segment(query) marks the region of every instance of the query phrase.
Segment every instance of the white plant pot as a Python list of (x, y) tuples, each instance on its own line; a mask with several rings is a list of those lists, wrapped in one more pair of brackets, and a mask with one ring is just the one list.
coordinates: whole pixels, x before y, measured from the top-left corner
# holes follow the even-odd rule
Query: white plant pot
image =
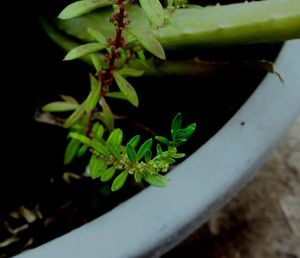
[(249, 180), (263, 161), (269, 151), (277, 144), (300, 111), (300, 40), (295, 40), (285, 43), (275, 64), (276, 69), (284, 79), (284, 84), (273, 74), (267, 75), (260, 85), (249, 99), (234, 116), (221, 130), (204, 145), (183, 162), (174, 168), (168, 177), (172, 180), (165, 189), (149, 187), (99, 218), (37, 248), (27, 251), (14, 257), (23, 258), (52, 258), (56, 257), (79, 258), (159, 257), (176, 245), (200, 226), (207, 221), (210, 215), (226, 204)]

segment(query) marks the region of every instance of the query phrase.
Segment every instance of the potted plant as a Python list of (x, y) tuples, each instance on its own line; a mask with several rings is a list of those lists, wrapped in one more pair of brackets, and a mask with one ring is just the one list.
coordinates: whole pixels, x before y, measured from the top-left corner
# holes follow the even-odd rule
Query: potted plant
[[(162, 189), (148, 188), (103, 216), (74, 231), (55, 240), (42, 247), (20, 255), (20, 257), (52, 257), (58, 255), (81, 257), (88, 251), (88, 257), (158, 257), (180, 241), (199, 225), (204, 222), (211, 213), (222, 205), (247, 181), (262, 158), (283, 132), (296, 114), (299, 106), (299, 91), (292, 78), (297, 75), (297, 58), (291, 58), (295, 50), (299, 49), (299, 42), (295, 41), (284, 45), (276, 63), (276, 68), (285, 82), (290, 87), (290, 91), (286, 91), (277, 77), (268, 75), (259, 87), (238, 113), (207, 143), (174, 169), (169, 175), (171, 181), (167, 187)], [(234, 32), (242, 22), (234, 25), (232, 30), (227, 23), (221, 37), (221, 41), (216, 40), (215, 30), (211, 31), (211, 38), (203, 40), (204, 44), (230, 44), (233, 40), (240, 39), (240, 43), (246, 43), (253, 38), (253, 42), (281, 40), (299, 36), (296, 32), (299, 27), (299, 14), (295, 17), (295, 13), (290, 13), (280, 16), (287, 18), (278, 21), (277, 26), (272, 26), (254, 32), (245, 25), (248, 29), (234, 39)], [(161, 35), (157, 36), (167, 48), (169, 43), (170, 49), (180, 47), (180, 40), (176, 41), (179, 36), (177, 30), (172, 37), (173, 30), (161, 30)], [(254, 10), (252, 14), (258, 11), (252, 6), (258, 6), (267, 12), (268, 8), (272, 6), (276, 14), (276, 5), (285, 6), (281, 1), (266, 1), (262, 4), (256, 3), (250, 5), (249, 10)], [(262, 36), (267, 31), (287, 31), (278, 24), (284, 25), (285, 20), (290, 21), (289, 33), (281, 34), (281, 38), (274, 38), (271, 34)], [(131, 35), (139, 39), (144, 47), (163, 58), (162, 51), (156, 52), (143, 41), (148, 36), (139, 37), (139, 32), (131, 31)], [(60, 28), (66, 27), (75, 29), (75, 33), (68, 29), (70, 33), (84, 40), (87, 33), (77, 34), (76, 30), (82, 28), (72, 25), (72, 22), (60, 24)], [(185, 43), (193, 45), (201, 39), (204, 34), (193, 33)], [(87, 139), (73, 132), (72, 137), (86, 145), (90, 144)], [(193, 60), (192, 66), (208, 67), (212, 64)], [(278, 110), (288, 111), (280, 122), (273, 117), (278, 115)], [(50, 34), (58, 42), (65, 44), (71, 42), (63, 40), (50, 30)], [(182, 63), (168, 63), (181, 72)], [(134, 152), (130, 149), (125, 151), (129, 159), (134, 159)], [(175, 10), (171, 8), (170, 15), (190, 10), (186, 9)], [(287, 1), (287, 11), (293, 6), (298, 4), (294, 1)], [(115, 74), (115, 80), (124, 84), (123, 77)], [(145, 13), (156, 9), (152, 5), (149, 9), (146, 2)], [(173, 129), (181, 118), (177, 117), (173, 123)], [(181, 7), (182, 3), (169, 1), (169, 5), (177, 4)], [(225, 16), (226, 8), (217, 7)], [(116, 240), (120, 244), (118, 248), (114, 248), (113, 244)], [(131, 97), (135, 94), (128, 96), (130, 101), (135, 103), (136, 99)], [(190, 25), (184, 24), (185, 19), (180, 25), (190, 29)], [(242, 10), (241, 4), (232, 7)], [(285, 71), (287, 61), (291, 68)], [(241, 142), (247, 142), (244, 146), (241, 152)], [(103, 243), (103, 247), (98, 248), (98, 242)], [(270, 97), (274, 102), (265, 103)], [(162, 143), (167, 141), (163, 138), (158, 138)], [(186, 200), (179, 206), (178, 200)], [(255, 62), (255, 66), (262, 67), (260, 63)], [(266, 22), (262, 20), (263, 25), (271, 25)], [(74, 243), (81, 243), (81, 246), (75, 246)], [(219, 157), (217, 162), (212, 156)], [(260, 145), (264, 139), (266, 145)], [(265, 109), (267, 113), (261, 112), (257, 112)], [(163, 71), (164, 65), (158, 68)], [(132, 232), (130, 238), (127, 232)], [(154, 42), (155, 49), (159, 48)], [(151, 17), (152, 12), (146, 14)], [(186, 79), (180, 82), (187, 83)], [(258, 40), (253, 36), (257, 34)], [(89, 3), (97, 3), (96, 0)], [(289, 107), (285, 104), (289, 101)], [(259, 143), (253, 140), (257, 138)], [(269, 71), (271, 66), (267, 65)], [(100, 18), (105, 17), (104, 13)], [(101, 3), (106, 1), (97, 1)]]

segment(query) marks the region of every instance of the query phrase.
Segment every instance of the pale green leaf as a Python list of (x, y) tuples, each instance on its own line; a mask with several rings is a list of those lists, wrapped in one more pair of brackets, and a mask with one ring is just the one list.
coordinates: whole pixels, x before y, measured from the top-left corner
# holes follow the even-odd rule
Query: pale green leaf
[(74, 132), (70, 132), (69, 135), (72, 138), (80, 141), (80, 142), (89, 146), (91, 145), (91, 139), (84, 135)]
[(117, 71), (114, 71), (113, 74), (115, 80), (120, 90), (124, 95), (130, 103), (137, 107), (138, 107), (138, 97), (135, 90), (131, 84)]
[(143, 75), (144, 73), (144, 71), (143, 70), (139, 70), (125, 66), (125, 67), (120, 70), (119, 71), (120, 74), (124, 76), (137, 77), (139, 77)]
[(61, 101), (56, 101), (58, 102), (53, 102), (46, 105), (42, 107), (42, 110), (45, 112), (62, 112), (71, 111), (76, 109), (80, 106), (78, 104), (65, 102)]
[(64, 59), (66, 61), (74, 60), (75, 59), (80, 58), (89, 54), (105, 49), (107, 46), (107, 44), (93, 43), (86, 43), (88, 44), (81, 45), (77, 47), (74, 48), (68, 52)]
[(109, 130), (109, 131), (113, 131), (114, 129), (114, 121), (113, 114), (109, 106), (105, 100), (106, 99), (102, 97), (101, 99), (100, 97), (100, 105), (101, 105), (103, 109), (102, 116), (102, 120), (106, 126)]
[(101, 140), (103, 136), (104, 132), (104, 128), (102, 124), (98, 123), (96, 123), (93, 125), (92, 132), (93, 134), (96, 139)]
[(117, 128), (118, 129), (113, 130), (110, 134), (107, 140), (107, 144), (110, 144), (116, 147), (117, 148), (121, 145), (123, 138), (123, 133), (121, 129)]
[(105, 170), (106, 170), (107, 166), (106, 162), (100, 159), (97, 155), (93, 154), (91, 157), (89, 164), (90, 174), (92, 179), (95, 179), (101, 177), (101, 176)]
[(69, 5), (65, 8), (63, 10), (59, 15), (58, 18), (63, 19), (68, 19), (80, 16), (84, 14), (86, 14), (98, 8), (104, 7), (110, 5), (114, 3), (113, 1), (109, 0), (84, 0), (80, 1), (77, 1)]
[(92, 111), (96, 106), (98, 102), (100, 97), (101, 85), (101, 81), (96, 79), (93, 75), (90, 74), (90, 76), (91, 90), (86, 100), (85, 111), (88, 113)]
[(119, 99), (127, 100), (127, 99), (122, 92), (109, 92), (105, 93), (105, 96), (108, 97)]
[(61, 98), (66, 102), (74, 104), (78, 104), (79, 105), (78, 101), (74, 98), (72, 96), (64, 95), (60, 95)]
[(137, 170), (136, 172), (135, 170), (134, 177), (134, 178), (137, 183), (140, 183), (142, 178), (142, 177), (141, 173)]
[(64, 125), (65, 128), (69, 128), (70, 127), (75, 123), (81, 118), (85, 111), (85, 102), (83, 102), (71, 115), (65, 122)]
[(101, 32), (91, 28), (87, 28), (87, 32), (99, 43), (103, 45), (107, 44), (107, 40), (106, 38)]
[(101, 143), (101, 142), (94, 138), (93, 137), (91, 144), (92, 148), (97, 152), (100, 154), (101, 154), (105, 156), (109, 156), (110, 154), (106, 146)]
[(77, 156), (80, 157), (82, 157), (87, 151), (89, 147), (88, 145), (82, 145), (77, 152)]
[(150, 176), (145, 176), (144, 179), (145, 181), (154, 186), (159, 187), (165, 187), (167, 182), (169, 181), (168, 179), (160, 175), (148, 175)]
[(109, 168), (105, 171), (103, 173), (101, 177), (101, 181), (104, 182), (109, 181), (114, 175), (116, 171), (116, 168), (113, 166)]
[(155, 38), (149, 33), (144, 32), (134, 29), (126, 29), (126, 31), (133, 35), (141, 44), (144, 48), (157, 57), (164, 60), (166, 59), (165, 53), (163, 48), (159, 41)]
[(126, 180), (128, 175), (128, 171), (125, 170), (116, 177), (113, 182), (111, 189), (113, 192), (117, 191), (122, 188), (122, 187), (124, 184)]
[(161, 27), (164, 23), (165, 15), (164, 10), (159, 0), (139, 0), (141, 6), (144, 11), (148, 17), (152, 24), (157, 25), (155, 26)]
[(96, 54), (90, 54), (90, 57), (93, 65), (96, 71), (97, 72), (99, 72), (100, 71), (102, 67), (101, 62), (99, 58)]
[(64, 164), (66, 165), (70, 163), (74, 158), (75, 157), (78, 150), (81, 144), (80, 141), (79, 141), (75, 139), (71, 139), (68, 144), (65, 153), (64, 160)]

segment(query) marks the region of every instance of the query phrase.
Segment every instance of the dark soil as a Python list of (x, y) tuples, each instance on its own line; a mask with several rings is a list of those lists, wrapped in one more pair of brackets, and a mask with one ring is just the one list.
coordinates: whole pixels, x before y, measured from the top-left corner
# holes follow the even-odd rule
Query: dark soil
[[(58, 94), (72, 95), (81, 100), (88, 90), (88, 68), (76, 62), (65, 63), (61, 61), (64, 53), (49, 40), (40, 27), (34, 13), (23, 12), (18, 15), (20, 32), (8, 34), (9, 46), (5, 54), (6, 66), (4, 73), (9, 83), (4, 96), (6, 113), (4, 131), (1, 137), (9, 140), (2, 147), (6, 154), (2, 157), (3, 163), (0, 184), (0, 258), (12, 256), (28, 248), (32, 248), (59, 236), (101, 215), (139, 191), (143, 186), (127, 184), (126, 188), (111, 196), (109, 186), (84, 176), (85, 164), (78, 162), (68, 168), (62, 165), (67, 132), (58, 127), (37, 123), (34, 119), (36, 109), (47, 102), (57, 99)], [(190, 78), (178, 77), (152, 78), (134, 81), (141, 102), (140, 109), (135, 109), (121, 103), (109, 103), (114, 107), (114, 112), (119, 115), (127, 115), (128, 119), (117, 122), (117, 126), (124, 128), (128, 138), (137, 133), (142, 133), (144, 138), (148, 138), (152, 134), (141, 131), (141, 127), (147, 127), (157, 134), (168, 135), (171, 118), (178, 112), (182, 112), (186, 123), (197, 122), (197, 130), (191, 141), (182, 147), (182, 151), (188, 154), (201, 146), (223, 126), (235, 113), (251, 94), (264, 76), (265, 71), (241, 69), (238, 74), (232, 69), (219, 69), (211, 76), (206, 75)], [(253, 53), (259, 53), (258, 60), (273, 60), (281, 45), (261, 46), (249, 47), (230, 48), (219, 50), (201, 50), (197, 56), (204, 60), (213, 60), (217, 53), (221, 61), (233, 60), (242, 66), (239, 60), (253, 60)], [(22, 45), (18, 44), (22, 38)]]

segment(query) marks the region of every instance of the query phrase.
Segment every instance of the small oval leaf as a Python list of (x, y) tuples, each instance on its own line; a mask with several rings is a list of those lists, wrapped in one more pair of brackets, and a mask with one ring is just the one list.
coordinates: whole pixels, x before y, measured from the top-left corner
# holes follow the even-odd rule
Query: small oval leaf
[(84, 14), (86, 14), (98, 8), (107, 6), (113, 4), (113, 1), (109, 0), (83, 0), (81, 1), (77, 1), (69, 5), (65, 8), (63, 10), (59, 15), (58, 18), (63, 19), (68, 19), (80, 16)]
[(93, 138), (91, 142), (91, 145), (94, 150), (99, 153), (105, 156), (109, 156), (110, 154), (106, 146), (101, 143), (101, 142), (94, 138)]
[(101, 177), (101, 176), (105, 170), (106, 170), (107, 166), (106, 162), (102, 160), (94, 154), (91, 157), (89, 164), (90, 174), (92, 179), (95, 179)]
[(174, 118), (172, 122), (171, 129), (171, 133), (173, 137), (174, 139), (174, 137), (177, 132), (181, 127), (182, 123), (182, 114), (180, 113), (178, 113)]
[(167, 138), (160, 136), (155, 136), (155, 139), (161, 143), (165, 145), (170, 146), (171, 144), (171, 143)]
[(114, 175), (116, 171), (116, 168), (113, 166), (109, 168), (105, 171), (103, 173), (101, 177), (101, 181), (104, 182), (109, 181)]
[(142, 178), (142, 177), (141, 173), (137, 170), (136, 172), (135, 170), (134, 177), (134, 178), (137, 183), (140, 183)]
[(135, 106), (138, 107), (138, 97), (135, 90), (131, 84), (117, 71), (114, 71), (113, 74), (115, 80), (120, 90), (124, 95), (129, 102)]
[(152, 23), (157, 26), (160, 27), (164, 24), (165, 15), (164, 10), (159, 0), (141, 0), (139, 1), (142, 8)]
[(139, 77), (143, 75), (144, 73), (144, 71), (143, 70), (139, 70), (125, 66), (125, 67), (120, 70), (119, 71), (120, 74), (124, 76), (137, 77)]
[(149, 139), (142, 144), (137, 153), (137, 161), (138, 161), (143, 158), (146, 152), (151, 148), (153, 141), (153, 139), (151, 138)]
[(137, 162), (137, 156), (134, 148), (131, 144), (127, 144), (126, 149), (126, 153), (130, 162), (133, 164)]
[(111, 189), (113, 192), (117, 191), (122, 188), (122, 187), (124, 184), (126, 180), (128, 175), (128, 171), (124, 170), (126, 171), (124, 171), (116, 177), (114, 181), (113, 182)]
[(144, 48), (157, 57), (163, 60), (167, 59), (163, 48), (159, 41), (155, 38), (149, 33), (142, 32), (135, 29), (126, 29), (127, 33), (128, 32), (136, 38), (141, 44)]
[(81, 144), (80, 141), (79, 141), (75, 139), (71, 139), (68, 144), (65, 153), (64, 160), (64, 164), (66, 165), (72, 162), (72, 161), (76, 155), (77, 152)]
[(145, 176), (144, 179), (146, 182), (154, 186), (159, 187), (165, 187), (166, 185), (166, 181), (167, 183), (168, 179), (160, 175), (154, 175), (156, 176), (148, 175), (150, 176)]
[(117, 148), (121, 145), (123, 138), (123, 133), (121, 129), (120, 128), (116, 128), (118, 129), (113, 130), (110, 134), (107, 140), (107, 144), (110, 145), (112, 145), (116, 147)]
[(80, 105), (75, 103), (71, 103), (60, 101), (56, 101), (58, 102), (53, 102), (46, 105), (42, 107), (42, 110), (45, 112), (62, 112), (71, 111), (77, 109), (79, 106)]
[(89, 146), (91, 145), (91, 141), (90, 138), (87, 137), (87, 136), (74, 132), (70, 132), (69, 135), (72, 138), (80, 141), (80, 142)]
[(106, 44), (94, 43), (86, 43), (88, 44), (81, 45), (77, 47), (74, 48), (68, 52), (64, 59), (64, 61), (68, 61), (76, 59), (87, 55), (104, 49), (108, 46)]
[(134, 147), (132, 148), (136, 148), (140, 140), (140, 135), (137, 135), (135, 136), (129, 140), (130, 141), (126, 144), (131, 145)]

